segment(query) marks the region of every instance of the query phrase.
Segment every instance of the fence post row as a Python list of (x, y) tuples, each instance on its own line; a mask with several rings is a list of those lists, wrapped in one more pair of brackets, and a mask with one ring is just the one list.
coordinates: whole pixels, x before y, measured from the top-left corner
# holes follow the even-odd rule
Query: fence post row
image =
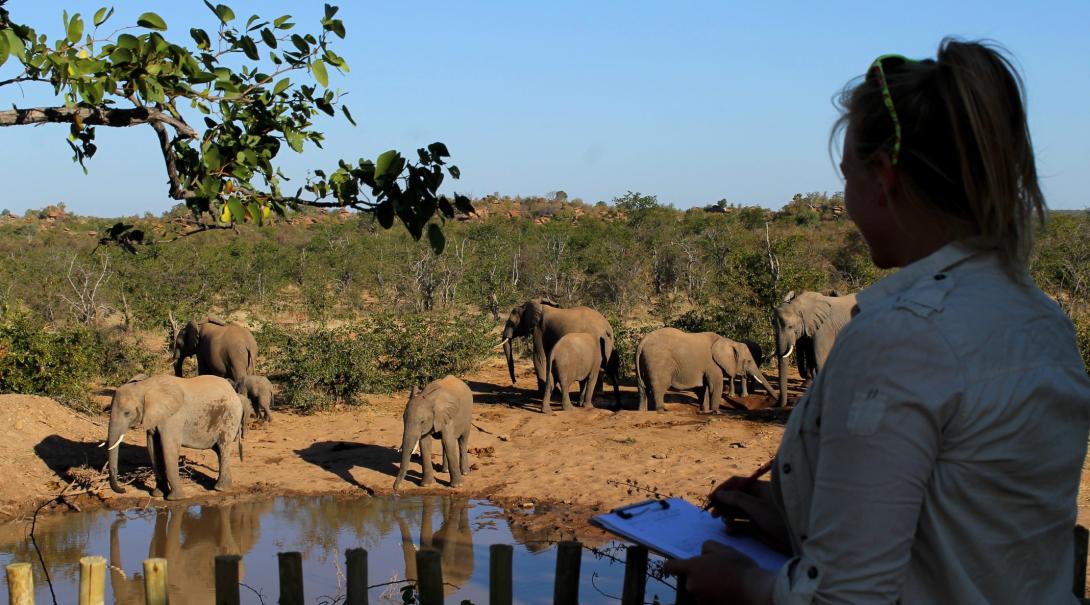
[[(578, 599), (582, 544), (576, 540), (558, 543), (553, 600), (555, 605), (577, 605)], [(512, 546), (508, 544), (490, 545), (489, 576), (489, 605), (513, 605)], [(416, 553), (418, 578), (417, 587), (420, 605), (444, 605), (444, 587), (439, 551), (424, 548)], [(621, 605), (642, 605), (645, 601), (649, 550), (640, 544), (626, 547), (625, 570)], [(105, 580), (106, 560), (98, 555), (80, 558), (79, 605), (105, 605)], [(215, 605), (238, 605), (240, 601), (240, 557), (236, 555), (217, 555), (215, 559)], [(301, 552), (278, 553), (280, 592), (281, 605), (303, 605), (304, 599)], [(347, 580), (346, 605), (368, 605), (368, 552), (361, 548), (346, 549)], [(152, 558), (143, 561), (146, 605), (168, 605), (167, 559)], [(34, 586), (31, 563), (13, 563), (6, 566), (10, 605), (34, 605)], [(1087, 556), (1090, 549), (1090, 531), (1080, 525), (1074, 527), (1075, 561), (1073, 588), (1074, 595), (1084, 600), (1087, 575)], [(695, 601), (685, 588), (686, 578), (680, 575), (677, 579), (676, 605), (692, 605)]]

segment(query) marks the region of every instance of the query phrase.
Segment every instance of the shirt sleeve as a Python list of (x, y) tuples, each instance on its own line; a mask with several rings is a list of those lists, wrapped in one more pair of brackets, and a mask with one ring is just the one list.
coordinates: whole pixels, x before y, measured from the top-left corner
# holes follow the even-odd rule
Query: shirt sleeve
[(801, 536), (801, 553), (779, 574), (773, 602), (781, 604), (897, 603), (905, 580), (920, 509), (939, 449), (944, 425), (954, 411), (962, 388), (957, 360), (947, 342), (931, 322), (910, 312), (890, 310), (846, 327), (814, 387), (821, 406), (819, 443), (809, 521), (809, 535)]

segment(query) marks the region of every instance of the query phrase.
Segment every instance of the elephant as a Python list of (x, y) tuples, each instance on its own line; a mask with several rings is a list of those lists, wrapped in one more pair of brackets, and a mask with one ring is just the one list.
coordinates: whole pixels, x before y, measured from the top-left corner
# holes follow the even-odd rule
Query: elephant
[[(472, 577), (475, 565), (473, 548), (472, 529), (469, 519), (470, 502), (467, 500), (424, 495), (422, 499), (422, 507), (420, 531), (420, 549), (434, 549), (440, 553), (440, 562), (444, 584), (444, 595), (448, 596), (463, 586)], [(416, 562), (417, 547), (413, 540), (411, 527), (399, 511), (395, 513), (401, 537), (406, 579), (418, 580)], [(433, 533), (433, 517), (437, 506), (442, 514), (442, 524), (439, 530)]]
[(850, 320), (856, 307), (856, 296), (852, 294), (841, 296), (828, 296), (815, 292), (804, 292), (796, 296), (793, 291), (787, 294), (783, 303), (775, 309), (773, 322), (776, 338), (776, 355), (779, 361), (779, 407), (785, 406), (787, 393), (787, 360), (797, 348), (800, 373), (804, 380), (812, 377), (821, 369), (834, 345), (837, 334)]
[(636, 357), (637, 387), (639, 391), (639, 411), (648, 410), (648, 398), (652, 399), (655, 410), (664, 411), (664, 393), (671, 388), (690, 390), (700, 389), (702, 393), (701, 412), (717, 412), (722, 396), (725, 373), (733, 370), (736, 365), (736, 353), (730, 341), (713, 332), (687, 333), (677, 329), (668, 327), (656, 330), (643, 338), (637, 348)]
[(111, 402), (108, 435), (109, 480), (111, 488), (120, 494), (127, 490), (118, 482), (118, 449), (126, 431), (133, 427), (142, 426), (146, 432), (148, 453), (155, 476), (155, 486), (151, 495), (158, 497), (166, 493), (166, 500), (178, 500), (185, 497), (178, 471), (179, 447), (216, 450), (219, 461), (219, 476), (214, 488), (221, 491), (230, 488), (232, 482), (229, 447), (237, 441), (241, 460), (243, 453), (242, 446), (244, 409), (242, 399), (228, 380), (214, 376), (183, 378), (166, 375), (158, 375), (141, 380), (129, 382), (117, 388)]
[(616, 408), (620, 408), (619, 381), (619, 363), (615, 348), (615, 340), (612, 326), (600, 313), (588, 307), (561, 308), (552, 300), (541, 298), (535, 298), (513, 308), (505, 324), (502, 344), (512, 383), (515, 379), (512, 339), (529, 335), (533, 337), (533, 360), (539, 388), (544, 400), (548, 354), (564, 334), (575, 332), (585, 332), (601, 340), (600, 346), (605, 350), (605, 372), (611, 379), (614, 391), (614, 403)]
[[(553, 384), (554, 380), (560, 389), (561, 395), (562, 409), (569, 412), (572, 408), (568, 390), (572, 383), (578, 381), (582, 388), (580, 402), (581, 407), (593, 407), (593, 392), (606, 356), (604, 340), (583, 332), (567, 333), (560, 338), (548, 355), (547, 360), (546, 384)], [(543, 413), (551, 414), (551, 397), (553, 388), (545, 389), (543, 401)]]
[(777, 397), (776, 392), (760, 370), (758, 362), (754, 358), (750, 347), (745, 341), (734, 341), (723, 337), (722, 341), (728, 345), (733, 351), (733, 363), (722, 369), (728, 381), (728, 395), (732, 397), (735, 395), (734, 380), (735, 376), (741, 378), (741, 397), (747, 397), (749, 393), (748, 381), (751, 376), (760, 383), (771, 397)]
[(189, 321), (184, 328), (179, 329), (171, 315), (170, 320), (172, 335), (172, 351), (175, 375), (179, 377), (183, 376), (183, 365), (186, 358), (197, 355), (198, 375), (210, 374), (223, 377), (235, 383), (255, 371), (257, 352), (257, 343), (251, 332), (245, 327), (235, 324), (228, 324), (221, 319), (207, 318), (199, 322), (194, 320)]
[(401, 446), (401, 464), (392, 489), (397, 491), (406, 474), (414, 447), (419, 443), (422, 469), (421, 487), (434, 484), (431, 456), (431, 438), (442, 440), (444, 467), (449, 474), (451, 488), (463, 485), (463, 475), (469, 474), (468, 445), (472, 424), (473, 391), (461, 380), (451, 375), (429, 383), (420, 393), (413, 388), (403, 415), (404, 430)]
[(238, 393), (245, 396), (252, 406), (252, 410), (258, 417), (271, 422), (271, 407), (273, 403), (273, 386), (267, 377), (250, 374), (235, 383)]

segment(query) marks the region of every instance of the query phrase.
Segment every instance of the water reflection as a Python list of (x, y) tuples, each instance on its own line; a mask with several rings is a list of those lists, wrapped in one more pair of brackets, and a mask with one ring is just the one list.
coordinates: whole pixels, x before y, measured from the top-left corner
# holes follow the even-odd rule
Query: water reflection
[[(305, 585), (308, 602), (344, 594), (343, 556), (346, 548), (363, 547), (369, 551), (369, 583), (416, 578), (415, 554), (422, 547), (439, 550), (447, 597), (485, 603), (488, 597), (488, 545), (498, 543), (515, 544), (515, 595), (520, 603), (550, 603), (554, 561), (547, 536), (535, 536), (509, 527), (502, 510), (485, 502), (434, 496), (407, 496), (388, 498), (322, 496), (246, 501), (220, 506), (179, 506), (133, 511), (99, 511), (39, 518), (36, 535), (60, 602), (77, 600), (79, 557), (96, 553), (109, 557), (108, 603), (144, 603), (142, 561), (150, 556), (167, 558), (170, 601), (177, 604), (214, 602), (214, 557), (218, 554), (242, 555), (242, 582), (261, 592), (264, 603), (276, 602), (278, 587), (276, 553), (293, 550), (303, 552)], [(583, 559), (582, 603), (609, 603), (591, 584), (591, 575), (598, 571), (597, 586), (606, 592), (619, 595), (623, 566), (588, 556)], [(0, 566), (15, 561), (37, 562), (37, 556), (26, 537), (27, 525), (0, 525)], [(35, 564), (38, 603), (50, 601), (40, 566)], [(379, 589), (372, 591), (372, 599), (401, 603), (396, 591)], [(243, 589), (242, 603), (259, 603), (258, 595)], [(7, 585), (0, 582), (0, 603), (6, 600)], [(548, 549), (541, 557), (533, 552)]]

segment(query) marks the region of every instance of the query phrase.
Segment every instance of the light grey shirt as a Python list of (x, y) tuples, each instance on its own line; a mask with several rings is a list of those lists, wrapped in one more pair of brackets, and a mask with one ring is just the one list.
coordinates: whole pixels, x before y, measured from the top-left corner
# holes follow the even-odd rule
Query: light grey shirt
[(1071, 603), (1076, 498), (1090, 427), (1090, 381), (1076, 347), (1073, 326), (1057, 305), (1032, 285), (1020, 286), (1006, 276), (993, 253), (974, 253), (960, 244), (950, 244), (858, 294), (858, 313), (840, 333), (825, 367), (790, 416), (778, 454), (775, 476), (796, 555), (778, 575), (773, 599), (778, 605), (819, 603), (988, 604)]

